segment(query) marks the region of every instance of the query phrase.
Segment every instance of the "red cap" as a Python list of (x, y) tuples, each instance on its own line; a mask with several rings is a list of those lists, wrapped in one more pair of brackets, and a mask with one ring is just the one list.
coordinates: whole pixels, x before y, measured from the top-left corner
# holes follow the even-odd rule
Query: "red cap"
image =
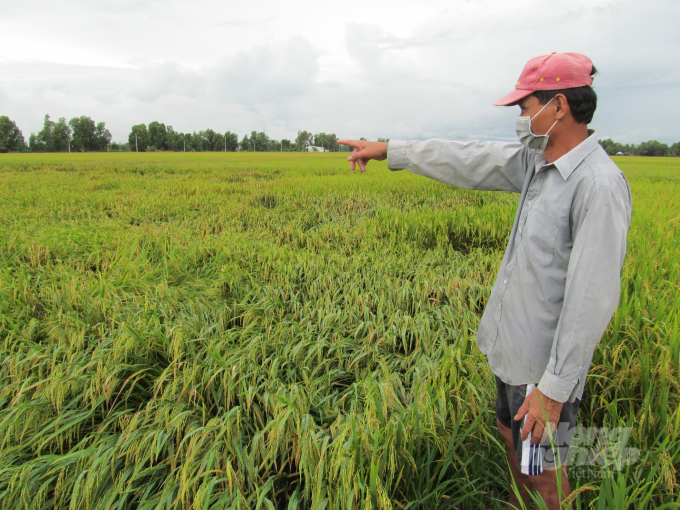
[(509, 106), (517, 104), (520, 100), (538, 90), (552, 90), (579, 87), (593, 84), (593, 78), (591, 74), (593, 66), (592, 62), (587, 56), (576, 53), (558, 53), (554, 52), (549, 55), (545, 55), (532, 58), (525, 66), (516, 85), (514, 90), (492, 104), (499, 106)]

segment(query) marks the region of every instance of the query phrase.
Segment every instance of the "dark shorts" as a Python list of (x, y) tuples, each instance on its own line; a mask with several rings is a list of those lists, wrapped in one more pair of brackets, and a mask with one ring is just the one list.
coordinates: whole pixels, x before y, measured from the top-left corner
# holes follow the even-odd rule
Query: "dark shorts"
[(556, 433), (551, 441), (549, 437), (543, 444), (531, 444), (531, 433), (525, 442), (521, 440), (521, 428), (526, 418), (520, 421), (515, 421), (514, 417), (523, 403), (526, 397), (537, 386), (533, 384), (514, 386), (506, 384), (496, 376), (496, 382), (498, 395), (495, 408), (497, 419), (505, 426), (511, 429), (514, 448), (520, 472), (527, 475), (538, 475), (542, 473), (544, 468), (553, 468), (565, 463), (570, 442), (576, 430), (580, 400), (576, 399), (572, 402), (565, 402), (562, 409)]

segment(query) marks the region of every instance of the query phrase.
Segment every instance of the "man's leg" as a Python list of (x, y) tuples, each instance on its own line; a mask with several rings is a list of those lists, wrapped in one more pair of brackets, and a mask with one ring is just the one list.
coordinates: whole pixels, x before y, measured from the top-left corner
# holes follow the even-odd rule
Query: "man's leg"
[[(562, 408), (556, 434), (552, 436), (553, 445), (548, 441), (540, 446), (531, 444), (531, 434), (527, 440), (522, 441), (520, 436), (521, 428), (525, 420), (520, 421), (508, 420), (508, 415), (504, 413), (502, 422), (509, 423), (511, 427), (507, 427), (517, 462), (516, 467), (521, 476), (527, 476), (529, 483), (524, 485), (535, 490), (550, 510), (557, 510), (562, 508), (561, 504), (571, 493), (565, 462), (569, 446), (577, 423), (580, 400), (576, 398), (574, 402), (565, 402)], [(508, 385), (498, 386), (500, 395), (501, 389), (509, 403), (509, 415), (514, 417), (529, 394), (534, 390), (535, 384), (514, 386)], [(533, 508), (533, 503), (526, 507)]]
[[(543, 499), (549, 510), (560, 510), (564, 507), (561, 506), (571, 493), (571, 490), (567, 474), (567, 469), (566, 464), (560, 468), (544, 468), (542, 474), (535, 476), (528, 476), (533, 486)], [(561, 479), (558, 483), (558, 477), (561, 473)]]
[[(566, 460), (570, 443), (577, 424), (580, 400), (576, 399), (572, 402), (565, 402), (562, 408), (559, 421), (552, 436), (540, 445), (531, 445), (531, 434), (526, 441), (520, 441), (515, 453), (521, 462), (521, 472), (528, 474), (532, 486), (544, 501), (549, 510), (561, 510), (565, 502), (571, 493), (571, 489), (568, 478)], [(520, 400), (513, 388), (508, 391), (514, 398), (511, 407), (514, 413), (515, 403)], [(513, 422), (513, 433), (516, 426)], [(539, 448), (538, 452), (534, 448)]]
[[(532, 488), (532, 482), (530, 476), (520, 473), (514, 447), (511, 429), (505, 426), (497, 419), (497, 424), (500, 434), (504, 441), (506, 450), (506, 454), (510, 469), (510, 496), (506, 510), (517, 510), (521, 509), (520, 498), (528, 510), (534, 505), (528, 491)], [(519, 498), (514, 486), (515, 484), (519, 492)]]

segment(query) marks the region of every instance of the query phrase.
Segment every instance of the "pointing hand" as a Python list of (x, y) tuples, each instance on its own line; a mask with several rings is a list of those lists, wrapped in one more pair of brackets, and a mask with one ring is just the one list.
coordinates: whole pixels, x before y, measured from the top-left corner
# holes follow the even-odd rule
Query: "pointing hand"
[(338, 143), (344, 145), (348, 145), (355, 148), (347, 159), (350, 163), (350, 168), (353, 172), (356, 168), (356, 164), (358, 162), (361, 172), (366, 172), (366, 166), (369, 160), (383, 160), (387, 158), (387, 142), (373, 142), (362, 140), (338, 140)]

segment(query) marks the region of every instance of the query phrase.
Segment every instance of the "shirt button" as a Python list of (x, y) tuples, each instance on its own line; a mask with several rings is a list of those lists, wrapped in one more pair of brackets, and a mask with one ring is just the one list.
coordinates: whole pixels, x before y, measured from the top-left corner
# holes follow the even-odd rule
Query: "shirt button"
[(522, 232), (522, 228), (520, 228), (519, 231), (520, 235)]
[(505, 279), (504, 282), (504, 284), (507, 284), (508, 280), (509, 279)]
[(528, 201), (528, 205), (531, 206), (533, 202), (534, 201)]

